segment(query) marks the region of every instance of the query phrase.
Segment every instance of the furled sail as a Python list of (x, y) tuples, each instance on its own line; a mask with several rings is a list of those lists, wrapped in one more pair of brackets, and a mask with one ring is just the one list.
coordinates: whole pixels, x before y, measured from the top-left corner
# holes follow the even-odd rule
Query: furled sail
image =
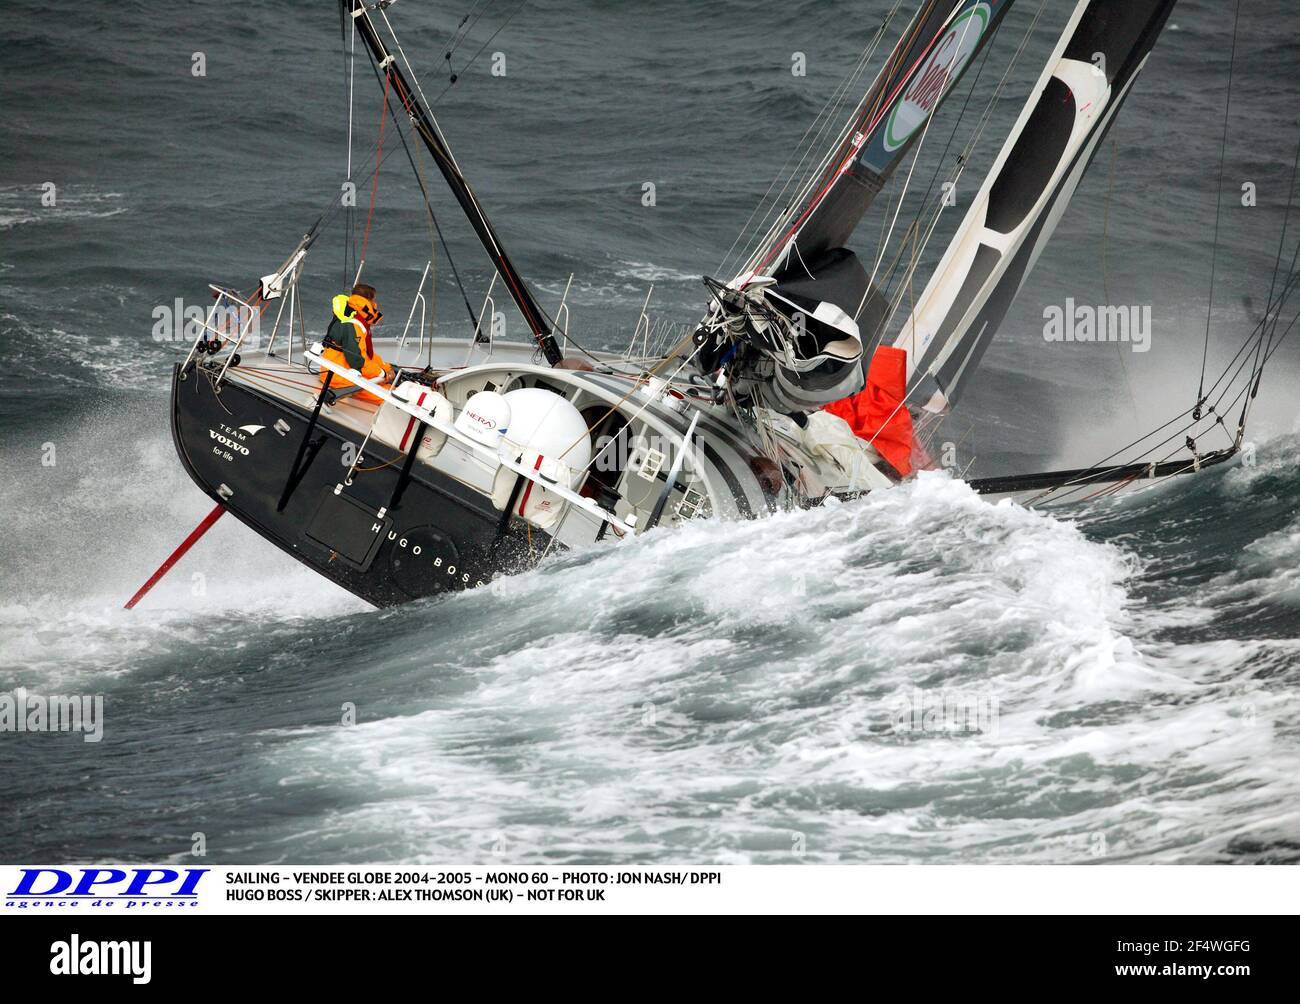
[(909, 353), (909, 399), (932, 412), (946, 412), (976, 368), (1025, 280), (1051, 236), (1169, 18), (1177, 0), (1080, 0), (1047, 66), (976, 199), (894, 344)]
[[(996, 30), (1014, 0), (925, 0), (817, 173), (789, 205), (736, 278), (724, 290), (716, 287), (709, 315), (697, 332), (702, 368), (710, 372), (723, 360), (734, 360), (732, 368), (742, 385), (759, 389), (770, 405), (784, 411), (809, 411), (852, 394), (863, 386), (862, 331), (874, 332), (885, 315), (885, 301), (872, 287), (867, 269), (846, 245), (871, 204), (921, 135), (931, 117)], [(747, 343), (749, 351), (739, 350), (738, 341)]]

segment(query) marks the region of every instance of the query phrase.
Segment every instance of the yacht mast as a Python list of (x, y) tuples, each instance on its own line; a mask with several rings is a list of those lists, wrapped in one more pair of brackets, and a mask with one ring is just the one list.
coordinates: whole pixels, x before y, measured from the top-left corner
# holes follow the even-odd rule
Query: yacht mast
[(489, 219), (459, 167), (444, 137), (417, 90), (409, 84), (395, 56), (390, 53), (371, 19), (369, 6), (362, 0), (340, 0), (345, 13), (351, 17), (362, 40), (371, 54), (380, 73), (384, 75), (448, 185), (506, 286), (549, 364), (553, 366), (561, 361), (563, 354), (552, 333), (550, 323), (509, 257)]

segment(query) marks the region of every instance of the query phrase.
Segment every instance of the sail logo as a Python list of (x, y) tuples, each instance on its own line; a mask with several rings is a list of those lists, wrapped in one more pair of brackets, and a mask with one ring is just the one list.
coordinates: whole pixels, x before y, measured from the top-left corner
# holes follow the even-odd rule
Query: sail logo
[(978, 49), (991, 20), (991, 10), (989, 4), (982, 2), (952, 20), (947, 30), (934, 44), (929, 56), (916, 72), (886, 122), (882, 140), (885, 150), (891, 154), (900, 149), (926, 121)]
[(1151, 349), (1152, 306), (1100, 306), (1078, 305), (1073, 298), (1067, 298), (1064, 306), (1050, 305), (1044, 309), (1044, 340), (1050, 343), (1060, 342), (1101, 343), (1127, 343), (1134, 353), (1145, 353)]

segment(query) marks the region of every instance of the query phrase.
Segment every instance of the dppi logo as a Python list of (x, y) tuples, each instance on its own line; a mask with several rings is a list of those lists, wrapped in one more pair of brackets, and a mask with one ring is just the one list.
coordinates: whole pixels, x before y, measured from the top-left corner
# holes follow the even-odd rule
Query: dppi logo
[(86, 903), (95, 907), (113, 907), (121, 903), (127, 909), (195, 907), (198, 901), (197, 886), (208, 868), (88, 868), (72, 869), (50, 868), (24, 868), (17, 887), (6, 896), (6, 907), (21, 909), (60, 908), (74, 907)]

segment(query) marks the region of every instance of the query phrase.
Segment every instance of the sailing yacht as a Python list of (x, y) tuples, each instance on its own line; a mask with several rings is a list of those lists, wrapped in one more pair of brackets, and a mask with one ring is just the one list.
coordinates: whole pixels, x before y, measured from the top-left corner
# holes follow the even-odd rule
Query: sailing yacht
[[(557, 548), (613, 548), (630, 536), (699, 519), (749, 517), (887, 490), (933, 464), (926, 445), (958, 401), (1124, 103), (1138, 93), (1138, 79), (1175, 5), (1174, 0), (1079, 0), (973, 202), (920, 295), (903, 296), (944, 204), (937, 196), (904, 229), (911, 243), (896, 254), (860, 257), (852, 243), (859, 223), (934, 127), (936, 115), (1003, 29), (1014, 0), (926, 0), (917, 5), (869, 86), (824, 149), (807, 151), (800, 176), (763, 220), (734, 275), (706, 278), (702, 319), (654, 353), (645, 316), (626, 352), (586, 351), (569, 325), (566, 305), (552, 317), (540, 306), (451, 151), (382, 4), (341, 0), (344, 22), (391, 101), (392, 121), (436, 167), (496, 271), (469, 340), (433, 337), (412, 305), (405, 332), (376, 346), (390, 360), (414, 349), (418, 362), (382, 385), (335, 361), (306, 331), (298, 289), (304, 263), (329, 220), (318, 221), (275, 270), (246, 292), (214, 285), (215, 305), (171, 383), (171, 426), (181, 464), (216, 506), (206, 525), (226, 511), (328, 579), (379, 607), (482, 585), (496, 576), (531, 567)], [(1293, 276), (1280, 286), (1253, 338), (1267, 350), (1199, 396), (1183, 415), (1126, 451), (1087, 469), (1025, 473), (971, 483), (977, 491), (1034, 502), (1085, 497), (1223, 464), (1236, 454)], [(513, 303), (532, 333), (527, 342), (492, 337), (497, 301)], [(266, 344), (249, 349), (252, 320), (275, 317)], [(888, 23), (873, 36), (868, 55), (884, 47)], [(971, 161), (968, 149), (952, 168), (955, 179)]]

